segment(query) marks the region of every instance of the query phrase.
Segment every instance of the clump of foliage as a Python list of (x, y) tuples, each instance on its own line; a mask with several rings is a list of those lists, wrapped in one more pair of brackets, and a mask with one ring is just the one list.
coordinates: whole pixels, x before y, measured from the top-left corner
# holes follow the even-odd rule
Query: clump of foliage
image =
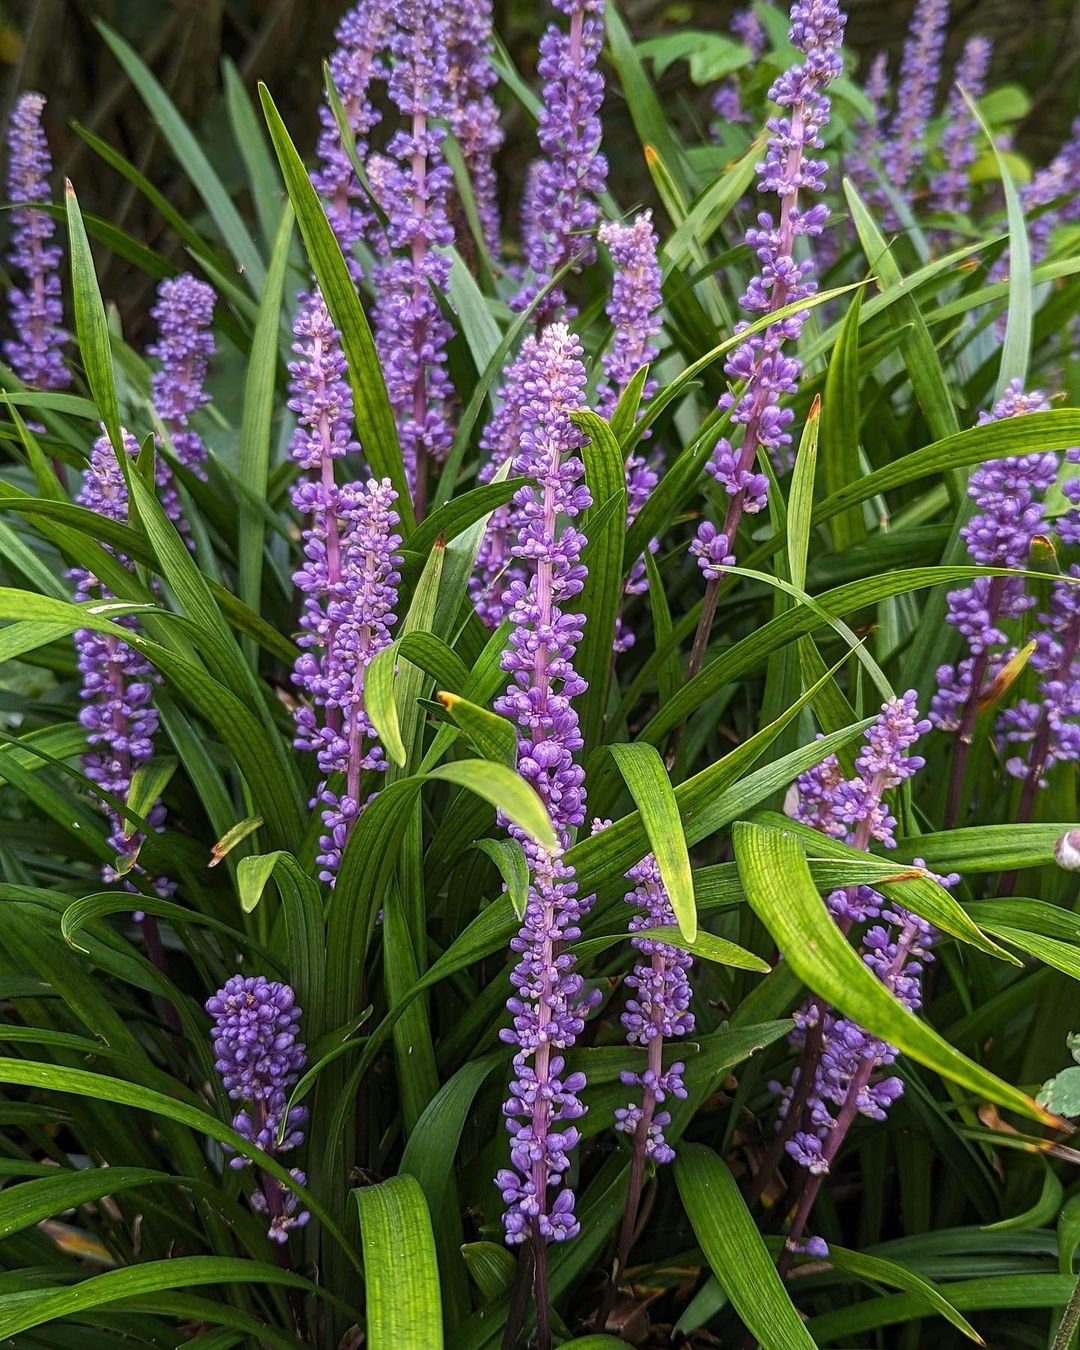
[[(201, 144), (132, 47), (101, 30), (205, 208), (186, 219), (117, 147), (87, 142), (164, 216), (185, 266), (53, 192), (42, 95), (23, 93), (8, 126), (10, 336), (3, 349), (0, 749), (0, 1339), (35, 1347), (112, 1345), (453, 1347), (979, 1343), (1068, 1346), (1078, 1321), (1074, 1067), (1053, 1078), (1080, 974), (1075, 765), (1080, 753), (1080, 419), (1074, 408), (1080, 125), (1050, 164), (1034, 169), (1008, 148), (1023, 91), (993, 86), (990, 44), (972, 35), (955, 71), (942, 72), (948, 0), (920, 0), (895, 78), (884, 57), (857, 71), (836, 0), (742, 10), (731, 32), (633, 36), (613, 0), (554, 0), (532, 77), (513, 68), (484, 0), (362, 0), (340, 19), (309, 169), (264, 86), (254, 101), (231, 72), (225, 102), (236, 154)], [(156, 341), (136, 351), (97, 280), (92, 242), (154, 278)], [(604, 103), (625, 98), (641, 148), (641, 210), (614, 199), (604, 145)], [(498, 152), (509, 107), (538, 132), (520, 203), (504, 210)], [(679, 62), (712, 94), (713, 126), (660, 102), (653, 78)]]

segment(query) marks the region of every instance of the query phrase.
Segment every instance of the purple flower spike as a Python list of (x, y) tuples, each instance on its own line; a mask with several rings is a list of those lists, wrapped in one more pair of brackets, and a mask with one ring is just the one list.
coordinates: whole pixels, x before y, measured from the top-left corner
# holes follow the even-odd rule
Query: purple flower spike
[(941, 138), (940, 151), (945, 167), (933, 180), (931, 203), (934, 210), (963, 214), (968, 211), (970, 204), (970, 170), (978, 155), (980, 128), (960, 90), (976, 100), (983, 92), (992, 49), (991, 41), (979, 36), (973, 36), (967, 40), (957, 67), (955, 81), (946, 105), (944, 130)]
[(583, 442), (568, 413), (584, 404), (585, 375), (580, 346), (564, 324), (549, 327), (529, 350), (520, 449), (512, 467), (529, 481), (515, 495), (521, 523), (511, 554), (521, 562), (524, 574), (509, 585), (506, 597), (513, 630), (503, 664), (513, 680), (495, 710), (514, 719), (520, 728), (518, 769), (544, 799), (561, 844), (550, 854), (513, 826), (529, 861), (531, 881), (523, 925), (511, 945), (519, 959), (511, 975), (513, 1027), (500, 1032), (503, 1039), (516, 1046), (510, 1095), (503, 1109), (511, 1137), (511, 1168), (501, 1170), (496, 1179), (507, 1208), (503, 1219), (507, 1243), (535, 1242), (540, 1261), (545, 1244), (577, 1235), (573, 1193), (563, 1182), (578, 1135), (573, 1122), (585, 1112), (580, 1097), (585, 1075), (564, 1073), (563, 1051), (573, 1044), (593, 1003), (564, 945), (580, 935), (579, 922), (593, 900), (579, 898), (573, 873), (561, 856), (585, 816), (584, 775), (573, 756), (583, 745), (572, 700), (586, 688), (571, 662), (581, 635), (582, 617), (562, 607), (582, 589), (586, 572), (579, 560), (584, 539), (572, 521), (590, 504), (578, 452)]
[[(214, 1020), (212, 1035), (216, 1067), (229, 1098), (245, 1104), (231, 1122), (235, 1131), (274, 1157), (303, 1144), (307, 1107), (288, 1107), (289, 1090), (296, 1085), (307, 1062), (305, 1046), (299, 1041), (301, 1010), (296, 1006), (294, 990), (282, 983), (267, 981), (264, 976), (246, 977), (235, 975), (204, 1006)], [(299, 1208), (298, 1197), (268, 1173), (260, 1173), (261, 1190), (251, 1195), (252, 1208), (270, 1217), (269, 1238), (285, 1244), (291, 1231), (308, 1223), (311, 1214)], [(239, 1155), (230, 1160), (233, 1168), (245, 1168), (250, 1160)], [(307, 1181), (303, 1172), (292, 1168), (292, 1176), (301, 1186)]]
[[(938, 688), (930, 707), (933, 724), (945, 730), (970, 730), (979, 696), (1013, 653), (1001, 621), (1018, 618), (1035, 604), (1022, 578), (982, 577), (948, 594), (948, 621), (966, 638), (971, 654), (955, 667), (944, 665), (937, 670)], [(1043, 527), (1046, 493), (1058, 474), (1058, 457), (1052, 452), (1039, 452), (991, 461), (973, 471), (967, 488), (978, 509), (960, 532), (975, 563), (998, 567), (1026, 567), (1034, 538)], [(1041, 391), (1024, 392), (1019, 382), (1014, 380), (991, 414), (981, 413), (979, 425), (1051, 408)]]
[[(206, 447), (200, 434), (189, 426), (190, 416), (211, 400), (204, 387), (208, 362), (216, 349), (211, 331), (215, 301), (214, 289), (189, 274), (161, 281), (156, 305), (150, 310), (158, 325), (158, 342), (147, 347), (147, 355), (159, 358), (162, 367), (152, 376), (151, 393), (156, 411), (167, 429), (179, 463), (205, 480)], [(189, 532), (171, 466), (163, 460), (157, 461), (156, 476), (163, 508), (183, 534)]]
[(859, 117), (855, 124), (855, 144), (846, 161), (846, 170), (861, 192), (876, 201), (881, 196), (878, 175), (878, 165), (882, 139), (883, 110), (889, 94), (888, 58), (886, 52), (879, 52), (871, 64), (863, 91), (869, 105), (869, 115)]
[[(722, 80), (713, 94), (712, 103), (713, 110), (720, 122), (733, 123), (747, 123), (751, 120), (743, 107), (738, 74), (733, 74)], [(747, 7), (735, 11), (731, 19), (730, 26), (733, 35), (747, 47), (753, 63), (761, 56), (766, 46), (766, 33), (753, 8)]]
[[(830, 103), (823, 90), (842, 72), (841, 46), (846, 18), (833, 0), (797, 0), (790, 8), (790, 39), (806, 60), (781, 74), (768, 96), (789, 112), (768, 119), (770, 135), (764, 162), (759, 165), (758, 191), (776, 194), (781, 199), (778, 220), (766, 211), (758, 216), (758, 227), (747, 231), (747, 243), (762, 265), (739, 303), (754, 315), (770, 314), (815, 292), (811, 262), (794, 258), (795, 238), (820, 236), (830, 213), (822, 203), (805, 210), (800, 207), (800, 192), (822, 192), (827, 165), (806, 152), (822, 148), (821, 132), (829, 117)], [(784, 355), (784, 345), (798, 340), (806, 315), (796, 313), (749, 337), (728, 359), (724, 369), (731, 380), (744, 386), (739, 394), (725, 394), (719, 406), (732, 410), (732, 423), (743, 427), (742, 444), (737, 450), (727, 437), (720, 438), (707, 469), (731, 498), (722, 531), (705, 521), (692, 549), (707, 580), (716, 582), (733, 559), (735, 537), (743, 512), (758, 512), (766, 505), (768, 479), (754, 468), (759, 450), (766, 450), (779, 468), (789, 467), (791, 410), (781, 406), (781, 399), (796, 392), (802, 367), (797, 358)]]
[(48, 214), (32, 206), (51, 201), (48, 179), (53, 165), (42, 125), (45, 98), (29, 90), (18, 97), (11, 113), (8, 132), (8, 198), (15, 208), (12, 213), (13, 231), (8, 259), (13, 269), (24, 274), (24, 287), (13, 286), (9, 292), (10, 315), (16, 338), (3, 342), (3, 354), (21, 380), (32, 388), (44, 391), (63, 389), (72, 378), (62, 359), (62, 349), (69, 337), (64, 329), (59, 268), (62, 255), (59, 247), (51, 243), (56, 225)]
[(500, 220), (493, 157), (503, 143), (499, 109), (491, 91), (499, 79), (493, 63), (494, 43), (491, 0), (461, 0), (449, 8), (449, 71), (450, 125), (459, 143), (471, 186), (485, 246), (491, 255), (497, 256), (500, 251)]
[(388, 93), (409, 127), (392, 136), (385, 155), (371, 158), (368, 168), (373, 191), (387, 216), (387, 230), (379, 242), (380, 259), (376, 269), (375, 325), (389, 396), (396, 415), (403, 456), (419, 518), (426, 505), (428, 461), (441, 463), (454, 439), (448, 408), (453, 391), (446, 367), (446, 350), (453, 331), (440, 312), (436, 296), (447, 292), (451, 259), (443, 249), (454, 241), (447, 207), (453, 177), (441, 147), (445, 134), (437, 122), (449, 116), (446, 7), (437, 0), (401, 0), (391, 46), (394, 63)]
[[(657, 258), (657, 241), (650, 210), (638, 214), (631, 225), (609, 222), (599, 226), (598, 237), (610, 252), (615, 270), (611, 298), (606, 308), (614, 330), (614, 344), (602, 360), (607, 382), (597, 391), (597, 406), (602, 415), (610, 417), (621, 393), (641, 367), (652, 362), (659, 351), (653, 339), (660, 330), (661, 273)], [(643, 391), (643, 400), (655, 393), (656, 381), (649, 381)]]
[[(857, 1114), (880, 1122), (904, 1088), (900, 1078), (883, 1072), (896, 1061), (897, 1050), (814, 998), (797, 1013), (792, 1042), (802, 1050), (802, 1061), (789, 1086), (769, 1085), (781, 1097), (779, 1117), (783, 1123), (798, 1101), (799, 1119), (786, 1122), (793, 1129), (785, 1151), (815, 1179), (802, 1193), (787, 1244), (789, 1251), (824, 1256), (828, 1249), (815, 1237), (802, 1246), (802, 1237), (821, 1178), (827, 1174)], [(856, 765), (856, 778), (847, 780), (833, 755), (798, 779), (799, 801), (796, 819), (862, 850), (874, 839), (894, 848), (893, 821), (882, 796), (922, 768), (923, 760), (909, 752), (931, 724), (918, 718), (913, 690), (882, 705), (881, 715), (868, 729)], [(837, 924), (845, 934), (855, 925), (866, 925), (860, 941), (862, 960), (908, 1010), (916, 1011), (922, 1002), (922, 974), (937, 934), (926, 921), (889, 902), (869, 886), (853, 886), (829, 895), (827, 903)], [(803, 1074), (813, 1075), (808, 1093), (801, 1090)], [(956, 877), (941, 877), (942, 885), (954, 884)]]
[[(607, 162), (600, 150), (602, 131), (600, 115), (605, 83), (598, 66), (603, 37), (603, 0), (553, 0), (554, 7), (570, 19), (568, 32), (553, 24), (549, 25), (540, 42), (539, 73), (543, 81), (538, 130), (541, 158), (530, 167), (522, 212), (526, 258), (534, 276), (512, 301), (517, 309), (525, 309), (563, 266), (575, 259), (574, 272), (592, 260), (596, 252), (588, 236), (599, 220), (598, 198), (606, 186)], [(536, 314), (538, 327), (560, 311), (571, 317), (561, 285), (550, 290)]]
[[(320, 805), (326, 833), (320, 838), (320, 878), (333, 884), (349, 834), (365, 803), (361, 774), (385, 771), (385, 760), (364, 706), (364, 677), (372, 659), (390, 643), (400, 574), (399, 537), (393, 530), (400, 519), (392, 507), (397, 497), (388, 479), (339, 487), (321, 481), (301, 483), (293, 496), (299, 509), (311, 512), (313, 525), (305, 535), (305, 563), (293, 578), (304, 596), (302, 650), (294, 670), (294, 681), (312, 700), (296, 710), (296, 747), (315, 752), (323, 779), (311, 806)], [(329, 520), (334, 522), (337, 557), (331, 570)]]
[(882, 148), (882, 162), (889, 181), (899, 194), (904, 193), (922, 150), (928, 123), (933, 114), (949, 15), (949, 0), (918, 0), (903, 49), (896, 109), (890, 128), (889, 138)]
[[(334, 33), (338, 45), (329, 61), (330, 74), (341, 100), (359, 159), (363, 162), (370, 132), (380, 118), (369, 97), (370, 83), (386, 74), (383, 56), (394, 11), (386, 0), (362, 0), (345, 14)], [(312, 174), (312, 183), (325, 202), (328, 217), (356, 281), (360, 279), (360, 267), (353, 253), (354, 246), (372, 229), (374, 218), (368, 198), (343, 143), (333, 110), (325, 99), (320, 105), (319, 114), (322, 129), (317, 144), (318, 169)]]
[[(83, 769), (89, 779), (121, 800), (126, 802), (135, 771), (151, 758), (159, 720), (152, 698), (157, 676), (149, 662), (133, 647), (117, 637), (82, 628), (73, 635), (81, 677), (79, 721), (86, 730), (89, 750), (83, 757)], [(126, 483), (110, 439), (105, 434), (96, 439), (76, 502), (110, 520), (127, 523), (128, 499)], [(124, 818), (110, 806), (104, 807), (110, 826), (109, 841), (117, 856), (117, 865), (103, 867), (103, 879), (108, 883), (123, 881), (141, 848), (144, 835), (132, 832)], [(88, 570), (76, 567), (72, 572), (78, 602), (114, 599), (113, 594)], [(158, 799), (145, 815), (153, 829), (161, 829), (166, 811)], [(133, 458), (140, 448), (134, 437), (124, 430), (124, 449)], [(113, 622), (133, 630), (137, 624), (132, 616), (118, 616)], [(163, 897), (174, 889), (167, 880), (157, 880), (155, 888)], [(118, 556), (118, 562), (130, 568), (129, 559)], [(125, 880), (128, 890), (137, 889)]]
[[(632, 1136), (641, 1136), (645, 1155), (658, 1164), (670, 1162), (675, 1154), (662, 1132), (670, 1120), (669, 1112), (656, 1110), (669, 1096), (686, 1097), (682, 1076), (684, 1065), (678, 1061), (663, 1069), (663, 1040), (688, 1035), (694, 1030), (694, 1018), (689, 1009), (692, 994), (689, 977), (693, 957), (682, 950), (653, 939), (632, 938), (632, 945), (642, 954), (625, 983), (637, 996), (628, 999), (621, 1020), (630, 1043), (646, 1048), (649, 1063), (642, 1073), (623, 1072), (621, 1082), (641, 1088), (641, 1101), (615, 1111), (616, 1128)], [(654, 856), (650, 854), (626, 875), (636, 884), (625, 900), (641, 909), (630, 922), (630, 932), (675, 926), (675, 917)]]

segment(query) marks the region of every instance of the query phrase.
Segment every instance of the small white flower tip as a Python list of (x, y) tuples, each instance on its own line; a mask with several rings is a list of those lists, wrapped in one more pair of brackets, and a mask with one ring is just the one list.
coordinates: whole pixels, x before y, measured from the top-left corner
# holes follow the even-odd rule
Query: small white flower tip
[(1055, 860), (1062, 869), (1069, 871), (1080, 871), (1080, 828), (1074, 828), (1061, 835), (1055, 843), (1054, 852)]

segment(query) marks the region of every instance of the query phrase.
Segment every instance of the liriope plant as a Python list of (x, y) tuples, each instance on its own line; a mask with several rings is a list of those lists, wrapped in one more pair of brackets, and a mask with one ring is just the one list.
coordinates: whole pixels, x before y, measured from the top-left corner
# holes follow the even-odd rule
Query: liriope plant
[[(517, 69), (484, 3), (363, 0), (342, 16), (320, 91), (317, 145), (297, 148), (268, 88), (253, 99), (230, 67), (223, 102), (235, 155), (184, 124), (157, 77), (118, 33), (101, 31), (202, 205), (185, 218), (122, 152), (82, 130), (89, 146), (163, 213), (161, 249), (132, 238), (53, 180), (40, 94), (23, 92), (8, 125), (10, 329), (2, 353), (0, 781), (0, 1339), (24, 1346), (135, 1344), (421, 1347), (708, 1344), (1068, 1344), (1075, 1318), (1075, 1189), (1066, 1049), (1079, 964), (1075, 763), (1080, 753), (1080, 538), (1072, 336), (1080, 299), (1072, 197), (1075, 137), (1044, 167), (1016, 155), (988, 45), (975, 34), (943, 79), (944, 0), (917, 5), (892, 99), (886, 59), (861, 70), (843, 44), (858, 22), (831, 0), (755, 6), (732, 30), (635, 36), (614, 0), (554, 0), (531, 71)], [(96, 275), (94, 245), (153, 277), (155, 341), (136, 345)], [(535, 154), (520, 174), (499, 150), (509, 121), (536, 126)], [(625, 102), (641, 153), (611, 154), (604, 119)], [(713, 119), (657, 86), (682, 61)]]

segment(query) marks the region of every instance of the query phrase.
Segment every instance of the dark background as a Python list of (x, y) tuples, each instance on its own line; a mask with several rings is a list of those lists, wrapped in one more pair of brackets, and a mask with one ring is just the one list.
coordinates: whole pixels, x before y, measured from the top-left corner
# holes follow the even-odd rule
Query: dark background
[[(168, 254), (174, 248), (151, 209), (83, 144), (68, 126), (76, 118), (127, 154), (181, 209), (197, 209), (191, 190), (170, 159), (136, 95), (93, 26), (101, 17), (131, 41), (167, 88), (180, 111), (199, 130), (226, 182), (231, 181), (227, 128), (218, 97), (221, 57), (232, 58), (252, 91), (257, 79), (266, 80), (303, 154), (313, 146), (321, 87), (321, 62), (333, 47), (333, 31), (347, 0), (0, 0), (0, 117), (4, 122), (16, 91), (36, 87), (48, 96), (47, 129), (59, 175), (73, 178), (83, 204)], [(945, 71), (949, 71), (967, 35), (980, 31), (995, 41), (991, 83), (1018, 80), (1032, 93), (1032, 110), (1019, 130), (1018, 147), (1036, 163), (1049, 160), (1066, 135), (1080, 103), (1080, 0), (953, 0)], [(848, 0), (848, 46), (859, 53), (861, 71), (879, 48), (889, 51), (894, 72), (915, 0)], [(733, 0), (622, 0), (621, 8), (636, 35), (643, 36), (687, 26), (727, 31)], [(613, 153), (613, 190), (627, 205), (644, 193), (646, 180), (622, 99), (616, 94), (605, 103), (605, 135)], [(551, 10), (545, 0), (496, 0), (496, 21), (522, 72), (532, 79), (537, 37)], [(532, 148), (532, 133), (524, 118), (510, 107), (500, 175), (505, 191), (514, 195)], [(149, 284), (127, 272), (109, 274), (125, 265), (106, 256), (99, 259), (105, 285), (135, 322), (145, 308)], [(665, 75), (661, 92), (707, 121), (707, 91), (695, 91), (680, 63)]]

